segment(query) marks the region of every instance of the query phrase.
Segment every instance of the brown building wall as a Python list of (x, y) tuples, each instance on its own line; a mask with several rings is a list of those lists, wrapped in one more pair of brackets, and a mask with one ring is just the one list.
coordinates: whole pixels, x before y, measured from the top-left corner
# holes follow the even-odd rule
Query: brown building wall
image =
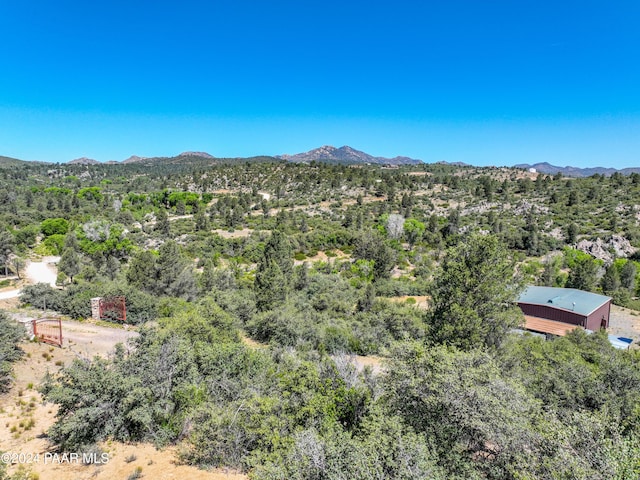
[(524, 314), (537, 317), (562, 322), (585, 327), (586, 316), (570, 311), (542, 305), (519, 303), (519, 305)]
[(524, 303), (518, 303), (524, 314), (536, 317), (582, 326), (593, 331), (597, 331), (601, 328), (603, 316), (605, 320), (605, 329), (609, 326), (610, 307), (611, 301), (609, 301), (597, 309), (587, 317), (578, 313), (543, 305), (530, 304)]
[(609, 324), (610, 310), (611, 301), (609, 301), (601, 306), (588, 316), (587, 321), (587, 329), (594, 331), (598, 331), (602, 327), (603, 319), (605, 319), (604, 323), (604, 327), (608, 328)]

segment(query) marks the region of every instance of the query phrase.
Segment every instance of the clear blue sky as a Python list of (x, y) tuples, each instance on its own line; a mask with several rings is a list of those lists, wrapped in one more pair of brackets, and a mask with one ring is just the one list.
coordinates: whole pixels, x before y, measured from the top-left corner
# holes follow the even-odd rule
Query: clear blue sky
[(351, 146), (379, 156), (407, 155), (427, 161), (461, 161), (480, 165), (546, 161), (562, 165), (640, 166), (640, 1), (624, 1), (476, 1), (268, 1), (97, 1), (0, 0), (0, 156), (64, 162), (84, 155), (99, 160), (121, 160), (133, 154), (144, 156), (173, 155), (186, 150), (201, 150), (219, 156), (297, 153), (326, 144)]

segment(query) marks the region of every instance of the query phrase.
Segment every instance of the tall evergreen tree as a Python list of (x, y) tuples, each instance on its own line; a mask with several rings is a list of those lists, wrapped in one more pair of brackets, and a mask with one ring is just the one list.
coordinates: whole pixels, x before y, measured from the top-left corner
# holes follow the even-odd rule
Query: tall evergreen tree
[(67, 248), (63, 253), (58, 264), (58, 269), (70, 278), (70, 279), (73, 284), (73, 279), (80, 271), (81, 265), (79, 256), (73, 248)]
[(291, 246), (285, 234), (280, 231), (274, 231), (269, 240), (265, 246), (264, 255), (264, 262), (274, 261), (276, 263), (285, 278), (285, 281), (288, 285), (293, 275), (293, 263)]
[(567, 280), (567, 287), (588, 291), (592, 291), (594, 289), (596, 282), (598, 270), (598, 265), (591, 256), (586, 255), (576, 259), (575, 264), (571, 270)]
[(259, 265), (256, 274), (254, 285), (254, 289), (256, 297), (256, 307), (261, 311), (269, 310), (284, 302), (286, 298), (287, 290), (286, 280), (278, 264), (273, 260), (268, 260), (264, 259)]
[(156, 268), (157, 256), (149, 250), (142, 250), (135, 254), (132, 258), (129, 264), (129, 268), (126, 273), (127, 281), (132, 285), (138, 288), (146, 290), (148, 292), (154, 292), (157, 279), (157, 272)]
[(631, 291), (635, 290), (635, 279), (637, 270), (634, 261), (628, 260), (623, 266), (620, 272), (620, 276), (621, 286)]
[(432, 300), (432, 307), (429, 313), (430, 335), (434, 342), (449, 344), (467, 350), (482, 346), (495, 346), (500, 344), (509, 329), (520, 324), (522, 316), (515, 303), (523, 285), (521, 278), (516, 274), (515, 261), (505, 246), (494, 236), (474, 234), (463, 243), (449, 249), (438, 274), (429, 290)]
[(605, 294), (609, 295), (619, 289), (621, 284), (619, 272), (616, 266), (613, 263), (607, 267), (603, 276), (601, 280), (601, 285), (602, 289)]
[(256, 306), (262, 311), (270, 309), (284, 301), (288, 290), (293, 281), (293, 261), (291, 257), (291, 247), (285, 235), (279, 231), (274, 231), (271, 236), (265, 247), (263, 257), (259, 263), (254, 284), (254, 289), (256, 296)]
[(155, 230), (166, 236), (170, 236), (170, 223), (165, 209), (161, 205), (156, 216), (156, 221)]
[(15, 247), (15, 243), (13, 235), (7, 231), (0, 231), (0, 265), (4, 265), (4, 273), (6, 277), (8, 274), (8, 267), (10, 262), (10, 258), (13, 252)]

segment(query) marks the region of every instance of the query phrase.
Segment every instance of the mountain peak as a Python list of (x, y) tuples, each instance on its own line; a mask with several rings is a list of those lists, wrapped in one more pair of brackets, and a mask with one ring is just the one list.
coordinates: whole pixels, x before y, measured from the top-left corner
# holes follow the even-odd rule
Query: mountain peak
[(206, 152), (194, 151), (187, 151), (179, 154), (178, 156), (192, 156), (205, 158), (210, 159), (215, 159), (215, 157)]
[(81, 157), (76, 159), (75, 159), (68, 162), (68, 164), (90, 165), (93, 165), (101, 163), (100, 162), (94, 159), (89, 158), (85, 157)]
[(308, 163), (313, 161), (329, 163), (362, 164), (390, 164), (394, 165), (409, 164), (419, 164), (423, 162), (406, 157), (395, 157), (391, 159), (383, 157), (376, 157), (355, 149), (346, 145), (339, 148), (329, 145), (324, 146), (311, 150), (307, 152), (290, 155), (285, 154), (277, 156), (277, 158), (296, 163)]
[(135, 155), (133, 155), (123, 161), (122, 163), (126, 164), (131, 163), (141, 162), (142, 161), (147, 160), (147, 157), (142, 157)]

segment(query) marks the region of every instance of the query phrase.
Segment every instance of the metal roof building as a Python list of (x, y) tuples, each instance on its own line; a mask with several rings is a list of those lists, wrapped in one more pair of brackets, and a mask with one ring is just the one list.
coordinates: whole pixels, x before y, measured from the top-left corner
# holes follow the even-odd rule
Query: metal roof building
[[(528, 329), (545, 333), (557, 334), (557, 330), (565, 333), (573, 328), (580, 327), (595, 331), (609, 326), (611, 298), (606, 296), (574, 289), (534, 286), (529, 286), (520, 296), (518, 303), (525, 316), (525, 320)], [(551, 329), (555, 331), (545, 331)]]

